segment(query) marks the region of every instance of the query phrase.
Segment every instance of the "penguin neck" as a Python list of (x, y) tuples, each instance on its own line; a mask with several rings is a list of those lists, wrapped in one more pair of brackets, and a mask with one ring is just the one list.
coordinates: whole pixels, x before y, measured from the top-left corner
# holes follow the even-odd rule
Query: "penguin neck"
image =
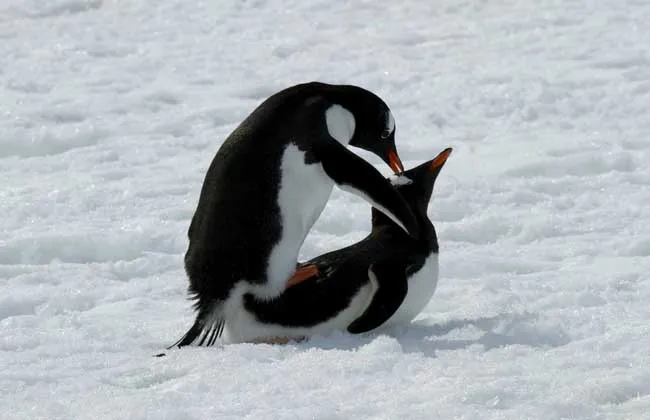
[(414, 241), (418, 243), (418, 246), (425, 248), (431, 252), (437, 253), (439, 249), (436, 232), (434, 227), (426, 212), (426, 207), (414, 206), (412, 209), (417, 222), (420, 233), (419, 239), (414, 239), (401, 228), (385, 215), (376, 209), (372, 207), (372, 233), (375, 234), (381, 231), (389, 232), (392, 238), (398, 238), (405, 241)]

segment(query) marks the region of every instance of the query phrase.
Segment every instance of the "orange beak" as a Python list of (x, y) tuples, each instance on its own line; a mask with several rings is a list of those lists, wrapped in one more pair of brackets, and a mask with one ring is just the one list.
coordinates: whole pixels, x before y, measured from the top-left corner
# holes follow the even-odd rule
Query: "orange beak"
[(390, 150), (388, 153), (389, 165), (395, 174), (403, 173), (404, 169), (404, 168), (402, 163), (400, 159), (395, 150)]
[(315, 264), (311, 264), (298, 268), (294, 274), (287, 282), (287, 288), (294, 286), (310, 278), (318, 275), (319, 273), (317, 266)]
[(446, 161), (450, 155), (452, 151), (452, 148), (448, 148), (443, 151), (431, 162), (430, 169), (433, 170), (438, 168), (442, 166)]

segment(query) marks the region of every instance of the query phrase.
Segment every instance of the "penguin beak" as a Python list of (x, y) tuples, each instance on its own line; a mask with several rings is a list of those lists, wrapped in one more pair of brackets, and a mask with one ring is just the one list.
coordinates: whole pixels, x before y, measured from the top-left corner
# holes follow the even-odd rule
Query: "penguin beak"
[(295, 273), (291, 278), (287, 280), (286, 287), (288, 288), (296, 285), (308, 279), (319, 275), (318, 267), (314, 264), (311, 264), (303, 266), (297, 268)]
[(403, 172), (404, 168), (402, 163), (395, 149), (393, 147), (392, 149), (388, 151), (388, 163), (391, 168), (395, 174), (399, 174)]
[(439, 171), (446, 161), (450, 155), (452, 151), (452, 148), (447, 148), (441, 152), (436, 158), (434, 158), (429, 167), (430, 171), (433, 172), (437, 170)]

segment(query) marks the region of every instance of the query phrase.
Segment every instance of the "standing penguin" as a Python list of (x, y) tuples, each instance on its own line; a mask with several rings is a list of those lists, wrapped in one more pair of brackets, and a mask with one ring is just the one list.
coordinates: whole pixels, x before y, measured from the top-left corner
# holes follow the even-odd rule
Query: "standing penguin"
[(448, 148), (431, 160), (391, 178), (391, 182), (409, 204), (415, 215), (421, 234), (419, 238), (410, 237), (399, 226), (376, 209), (372, 208), (372, 231), (368, 236), (356, 244), (324, 254), (299, 265), (298, 274), (305, 271), (312, 273), (307, 279), (292, 278), (286, 291), (272, 301), (262, 300), (251, 294), (244, 295), (246, 315), (226, 322), (227, 339), (234, 342), (257, 341), (279, 342), (317, 334), (326, 334), (336, 331), (347, 331), (354, 334), (408, 323), (428, 304), (436, 289), (438, 278), (438, 256), (439, 248), (435, 228), (426, 214), (436, 179), (452, 150)]
[(312, 82), (290, 87), (271, 96), (255, 109), (225, 140), (208, 169), (188, 232), (189, 246), (185, 255), (185, 270), (189, 278), (189, 291), (195, 300), (196, 318), (192, 327), (175, 345), (180, 347), (194, 343), (211, 345), (221, 333), (226, 319), (239, 316), (243, 308), (242, 297), (246, 292), (262, 300), (277, 296), (285, 289), (287, 280), (294, 275), (299, 250), (308, 232), (324, 208), (335, 184), (364, 198), (412, 236), (418, 236), (418, 224), (405, 201), (374, 167), (348, 150), (346, 146), (354, 146), (373, 152), (389, 164), (396, 174), (404, 169), (395, 149), (395, 121), (387, 105), (376, 95), (360, 87)]

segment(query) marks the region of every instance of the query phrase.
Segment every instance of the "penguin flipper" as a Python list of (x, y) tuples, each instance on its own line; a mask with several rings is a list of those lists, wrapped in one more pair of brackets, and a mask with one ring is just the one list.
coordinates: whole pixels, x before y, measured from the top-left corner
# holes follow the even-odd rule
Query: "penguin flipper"
[(417, 222), (410, 208), (405, 200), (390, 183), (372, 165), (348, 150), (341, 144), (337, 142), (330, 143), (319, 148), (318, 157), (326, 174), (335, 182), (340, 189), (350, 192), (369, 202), (377, 209), (383, 213), (413, 237), (418, 237), (419, 231)]
[(402, 303), (407, 295), (408, 287), (406, 273), (406, 265), (398, 262), (387, 262), (372, 264), (368, 271), (370, 281), (376, 283), (377, 290), (370, 304), (362, 314), (349, 325), (347, 329), (349, 333), (355, 334), (363, 333), (374, 329), (380, 326), (389, 319), (395, 313)]

